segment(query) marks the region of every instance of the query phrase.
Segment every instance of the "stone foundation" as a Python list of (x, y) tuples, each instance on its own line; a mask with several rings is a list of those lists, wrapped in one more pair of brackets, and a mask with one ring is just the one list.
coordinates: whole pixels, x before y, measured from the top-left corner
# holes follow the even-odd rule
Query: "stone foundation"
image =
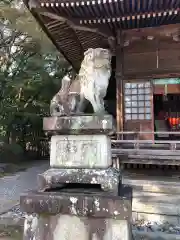
[(26, 228), (24, 234), (24, 240), (34, 239), (43, 240), (76, 240), (74, 239), (83, 240), (124, 240), (131, 239), (131, 227), (127, 220), (121, 221), (123, 220), (118, 220), (98, 218), (97, 219), (91, 218), (80, 217), (58, 214), (60, 215), (46, 217), (42, 216), (38, 217), (27, 216), (25, 224)]

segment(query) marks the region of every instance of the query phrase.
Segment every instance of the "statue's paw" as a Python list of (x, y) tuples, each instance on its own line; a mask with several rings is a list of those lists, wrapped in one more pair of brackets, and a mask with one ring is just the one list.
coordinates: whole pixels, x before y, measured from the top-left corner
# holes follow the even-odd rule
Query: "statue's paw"
[(109, 115), (109, 114), (105, 109), (104, 111), (104, 115)]
[(107, 115), (108, 113), (103, 109), (99, 109), (99, 110), (93, 113), (96, 115)]
[(85, 114), (81, 111), (77, 111), (73, 114), (76, 115), (82, 115)]
[(78, 108), (73, 112), (76, 114), (83, 114), (83, 111), (80, 110), (80, 108)]

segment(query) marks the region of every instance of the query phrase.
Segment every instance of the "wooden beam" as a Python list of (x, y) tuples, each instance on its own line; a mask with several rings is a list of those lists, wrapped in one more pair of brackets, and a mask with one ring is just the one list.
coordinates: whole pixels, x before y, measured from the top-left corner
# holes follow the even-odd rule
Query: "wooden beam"
[(123, 40), (122, 31), (118, 29), (117, 34), (116, 52), (116, 102), (116, 109), (117, 117), (116, 115), (117, 127), (117, 131), (123, 131), (123, 100), (124, 102), (123, 95), (123, 61)]
[(95, 24), (102, 24), (118, 22), (126, 22), (144, 19), (146, 20), (147, 19), (160, 18), (158, 19), (166, 18), (166, 16), (177, 15), (179, 14), (180, 10), (179, 8), (175, 9), (170, 9), (166, 11), (162, 11), (146, 12), (135, 13), (134, 15), (126, 15), (128, 14), (122, 15), (118, 14), (111, 17), (105, 16), (107, 17), (100, 17), (86, 18), (88, 17), (79, 18), (80, 23), (84, 23), (84, 24), (93, 26)]
[[(59, 7), (64, 8), (77, 7), (84, 6), (88, 8), (89, 6), (100, 5), (104, 5), (111, 4), (113, 9), (113, 7), (114, 3), (118, 0), (108, 0), (103, 1), (95, 0), (77, 0), (79, 1), (73, 0), (63, 0), (54, 3), (52, 0), (52, 2), (48, 0), (42, 0), (40, 1), (39, 1), (41, 6), (44, 7)], [(133, 15), (128, 15), (118, 16), (111, 18), (109, 18), (110, 21), (131, 20), (139, 19), (144, 18), (149, 18), (153, 17), (153, 18), (170, 15), (176, 15), (179, 13), (180, 9), (178, 8), (173, 8), (171, 9), (164, 10), (163, 8), (161, 11), (154, 11), (142, 12), (142, 9), (140, 13), (136, 13)], [(95, 20), (97, 19), (92, 19), (92, 24)]]
[(139, 40), (139, 39), (151, 37), (151, 36), (155, 38), (160, 37), (170, 37), (172, 38), (174, 36), (179, 35), (180, 25), (180, 24), (173, 24), (169, 25), (166, 25), (157, 27), (153, 27), (138, 29), (124, 30), (123, 33), (125, 40), (130, 40), (130, 41), (134, 39), (135, 40)]
[(124, 78), (127, 80), (141, 80), (161, 78), (180, 78), (180, 71), (178, 72), (173, 71), (175, 72), (170, 72), (170, 70), (157, 70), (159, 71), (144, 72), (138, 73), (140, 72), (132, 73), (124, 73)]
[[(70, 7), (78, 6), (76, 7), (82, 6), (99, 5), (106, 5), (104, 4), (111, 3), (112, 5), (112, 0), (98, 1), (100, 0), (61, 0), (57, 1), (54, 3), (53, 1), (47, 0), (41, 0), (39, 1), (42, 5), (53, 6)], [(114, 2), (117, 0), (113, 0)]]
[(63, 23), (67, 23), (72, 29), (82, 31), (86, 31), (90, 32), (95, 33), (102, 36), (106, 38), (108, 38), (110, 37), (115, 39), (112, 32), (110, 31), (105, 30), (107, 29), (103, 29), (100, 27), (96, 28), (84, 26), (81, 24), (80, 24), (78, 20), (74, 19), (70, 19), (63, 16), (60, 16), (56, 14), (50, 12), (39, 10), (38, 13), (43, 16), (47, 17), (53, 20), (59, 20), (59, 22)]
[[(173, 39), (171, 38), (177, 37), (177, 41), (178, 39), (180, 27), (180, 24), (170, 24), (172, 25), (168, 25), (157, 27), (152, 27), (136, 29), (124, 30), (123, 33), (123, 37), (125, 42), (128, 41), (132, 42), (137, 41), (144, 39), (150, 39), (159, 38), (164, 40), (169, 39)], [(71, 18), (67, 18), (63, 16), (60, 16), (56, 14), (50, 12), (39, 10), (38, 12), (42, 15), (50, 18), (53, 20), (52, 23), (48, 23), (48, 28), (51, 28), (58, 24), (58, 22), (66, 22), (72, 29), (82, 31), (86, 31), (94, 33), (96, 33), (106, 38), (110, 38), (114, 40), (115, 40), (114, 34), (106, 27), (102, 27), (102, 25), (100, 24), (86, 24), (81, 22), (80, 20)]]

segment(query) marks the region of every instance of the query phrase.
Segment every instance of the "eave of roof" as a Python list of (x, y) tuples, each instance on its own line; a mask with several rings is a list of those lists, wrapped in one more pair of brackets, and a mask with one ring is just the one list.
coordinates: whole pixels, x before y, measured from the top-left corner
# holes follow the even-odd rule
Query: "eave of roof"
[(164, 24), (171, 24), (180, 21), (179, 17), (180, 9), (180, 4), (179, 0), (115, 0), (90, 0), (92, 1), (84, 0), (77, 1), (73, 0), (61, 0), (57, 1), (47, 0), (40, 0), (41, 6), (42, 6), (56, 10), (61, 16), (71, 17), (76, 19), (81, 20), (81, 23), (86, 24), (116, 22), (121, 22), (121, 28), (125, 29), (129, 28), (150, 27), (156, 26)]
[[(57, 18), (52, 18), (45, 16), (39, 15), (39, 8), (31, 10), (31, 12), (34, 16), (50, 39), (57, 48), (73, 66), (76, 69), (78, 69), (83, 56), (83, 52), (88, 48), (93, 47), (101, 47), (105, 44), (107, 44), (107, 37), (104, 37), (100, 34), (100, 29), (103, 29), (103, 33), (107, 31), (109, 36), (116, 36), (117, 29), (127, 30), (128, 29), (137, 29), (147, 27), (153, 27), (170, 24), (180, 23), (180, 4), (179, 0), (122, 0), (124, 1), (116, 0), (78, 0), (80, 1), (72, 0), (59, 0), (54, 1), (50, 0), (40, 0), (35, 2), (40, 4), (42, 10), (55, 16), (57, 16)], [(58, 21), (58, 17), (58, 16), (73, 22), (78, 26), (87, 27), (91, 29), (98, 29), (99, 32), (88, 32), (74, 29), (66, 22)], [(27, 6), (28, 4), (28, 0), (24, 0)]]

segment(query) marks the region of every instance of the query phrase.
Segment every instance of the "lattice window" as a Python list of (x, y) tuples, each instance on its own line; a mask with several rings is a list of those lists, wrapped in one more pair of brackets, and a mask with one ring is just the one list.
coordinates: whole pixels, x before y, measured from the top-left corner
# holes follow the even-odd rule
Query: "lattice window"
[(151, 86), (150, 82), (146, 82), (144, 83), (125, 83), (124, 94), (124, 99), (125, 103), (124, 106), (125, 116), (125, 120), (150, 120), (152, 116), (151, 115)]

